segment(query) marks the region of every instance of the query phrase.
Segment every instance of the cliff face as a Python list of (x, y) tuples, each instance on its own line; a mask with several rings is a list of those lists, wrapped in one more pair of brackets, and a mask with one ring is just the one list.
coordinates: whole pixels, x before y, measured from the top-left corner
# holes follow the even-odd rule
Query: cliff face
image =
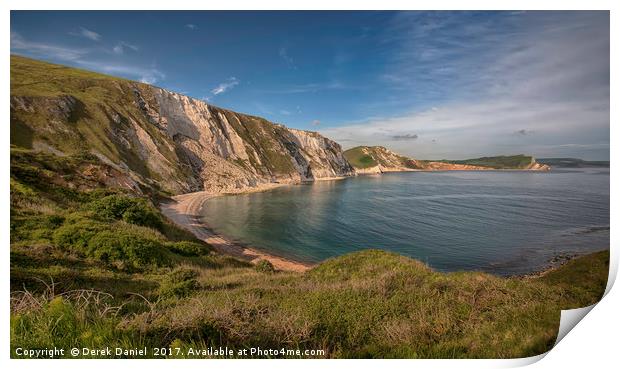
[(354, 170), (344, 158), (340, 145), (316, 133), (286, 128), (282, 125), (271, 123), (259, 117), (250, 116), (215, 107), (198, 100), (162, 89), (145, 86), (141, 86), (135, 90), (137, 101), (145, 101), (141, 109), (148, 118), (149, 122), (165, 132), (166, 136), (172, 139), (178, 155), (190, 167), (194, 177), (199, 179), (207, 191), (228, 191), (259, 186), (270, 182), (289, 183), (332, 177), (346, 176), (354, 174)]
[(11, 142), (15, 145), (47, 151), (61, 155), (88, 152), (97, 156), (107, 164), (129, 173), (136, 182), (176, 194), (200, 190), (223, 192), (255, 187), (274, 182), (287, 183), (353, 175), (355, 171), (344, 157), (340, 145), (316, 133), (286, 128), (257, 117), (241, 114), (209, 105), (199, 100), (148, 85), (13, 56), (11, 60)]

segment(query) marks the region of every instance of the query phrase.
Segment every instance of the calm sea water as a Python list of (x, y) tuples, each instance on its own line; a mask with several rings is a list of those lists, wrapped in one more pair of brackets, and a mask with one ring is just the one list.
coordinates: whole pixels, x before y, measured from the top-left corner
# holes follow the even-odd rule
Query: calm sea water
[(315, 262), (354, 251), (369, 248), (384, 249), (419, 259), (442, 271), (481, 270), (502, 275), (526, 273), (543, 268), (554, 256), (609, 248), (609, 168), (586, 168), (582, 169), (555, 169), (550, 172), (417, 172), (395, 173), (284, 187), (268, 192), (214, 198), (206, 202), (202, 212), (204, 219), (216, 232), (274, 254), (305, 262)]

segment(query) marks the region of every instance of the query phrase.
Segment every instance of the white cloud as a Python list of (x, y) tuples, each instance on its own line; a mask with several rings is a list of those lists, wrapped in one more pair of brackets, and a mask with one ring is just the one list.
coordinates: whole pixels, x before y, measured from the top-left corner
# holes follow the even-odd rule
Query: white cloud
[[(566, 18), (556, 22), (557, 13), (534, 13), (524, 32), (512, 31), (507, 35), (496, 36), (491, 28), (483, 35), (485, 48), (499, 48), (492, 53), (492, 58), (465, 55), (461, 70), (449, 78), (448, 85), (455, 88), (452, 98), (444, 103), (433, 102), (433, 108), (419, 110), (393, 118), (377, 118), (362, 122), (320, 130), (323, 134), (352, 146), (363, 144), (380, 144), (414, 157), (434, 159), (475, 157), (484, 155), (525, 153), (541, 156), (571, 155), (597, 159), (609, 157), (609, 20), (607, 12), (591, 13), (572, 12), (561, 15)], [(421, 71), (413, 67), (415, 49), (409, 53), (401, 52), (399, 63), (394, 65), (386, 78), (402, 87), (398, 96), (432, 93), (416, 86), (409, 76), (420, 77)], [(438, 68), (450, 67), (459, 70), (459, 64), (452, 59), (442, 58), (435, 60)], [(444, 79), (434, 70), (429, 72), (432, 82), (443, 86)], [(393, 137), (406, 135), (413, 132), (420, 136), (415, 140), (393, 140)], [(428, 32), (442, 26), (431, 22), (426, 29), (417, 32)], [(440, 52), (449, 56), (450, 46)], [(531, 16), (529, 12), (516, 18), (523, 19)], [(451, 38), (444, 38), (441, 42), (450, 43)], [(412, 33), (401, 30), (410, 37)]]
[(16, 32), (11, 32), (11, 51), (25, 52), (37, 56), (45, 56), (64, 61), (74, 61), (80, 59), (89, 52), (85, 49), (73, 48), (49, 44), (34, 42), (24, 39), (21, 35)]
[(80, 26), (80, 30), (78, 32), (74, 32), (70, 33), (71, 35), (84, 37), (93, 41), (99, 41), (102, 37), (101, 35), (96, 32), (93, 31)]
[(138, 51), (138, 47), (129, 43), (123, 41), (119, 41), (112, 49), (115, 54), (124, 54), (125, 50), (129, 49), (134, 51)]
[[(142, 65), (127, 64), (117, 60), (102, 60), (101, 56), (96, 57), (97, 52), (103, 52), (109, 54), (109, 50), (104, 50), (101, 48), (75, 48), (37, 42), (27, 40), (16, 32), (11, 32), (11, 52), (27, 56), (39, 58), (46, 58), (63, 62), (69, 62), (74, 65), (100, 72), (116, 75), (138, 80), (144, 83), (153, 84), (165, 79), (165, 74), (154, 66), (147, 67)], [(120, 42), (121, 47), (137, 50), (136, 46), (124, 42)]]
[(197, 25), (189, 23), (190, 24), (186, 24), (185, 27), (191, 30), (196, 30), (198, 28)]
[(281, 59), (283, 59), (287, 66), (291, 69), (297, 69), (297, 67), (294, 62), (294, 60), (288, 53), (288, 52), (287, 48), (283, 47), (282, 46), (279, 50), (278, 54)]
[(240, 83), (238, 79), (234, 77), (230, 77), (226, 82), (221, 83), (213, 89), (212, 88), (211, 93), (214, 95), (218, 95), (223, 93), (231, 89)]
[(165, 74), (155, 67), (148, 67), (129, 65), (117, 63), (100, 62), (96, 61), (78, 60), (77, 63), (87, 68), (110, 74), (128, 76), (138, 80), (141, 82), (149, 84), (153, 84), (165, 79)]

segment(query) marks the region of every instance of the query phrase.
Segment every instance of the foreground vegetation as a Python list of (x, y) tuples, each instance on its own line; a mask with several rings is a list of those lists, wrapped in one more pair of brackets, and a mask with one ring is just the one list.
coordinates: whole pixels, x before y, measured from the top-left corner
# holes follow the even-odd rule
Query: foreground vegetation
[[(250, 347), (324, 350), (315, 357), (496, 358), (520, 357), (540, 354), (554, 345), (561, 310), (589, 305), (599, 300), (606, 285), (609, 252), (600, 252), (574, 260), (559, 269), (536, 278), (502, 278), (478, 272), (438, 273), (416, 260), (383, 251), (369, 250), (331, 259), (304, 273), (277, 272), (267, 263), (251, 264), (216, 253), (207, 245), (165, 220), (150, 199), (158, 195), (143, 188), (128, 187), (126, 181), (109, 181), (118, 174), (88, 155), (56, 156), (13, 147), (11, 155), (11, 356), (17, 358), (16, 349), (90, 347), (167, 348), (169, 357), (192, 348), (227, 347), (237, 350)], [(129, 352), (121, 357), (143, 357)]]

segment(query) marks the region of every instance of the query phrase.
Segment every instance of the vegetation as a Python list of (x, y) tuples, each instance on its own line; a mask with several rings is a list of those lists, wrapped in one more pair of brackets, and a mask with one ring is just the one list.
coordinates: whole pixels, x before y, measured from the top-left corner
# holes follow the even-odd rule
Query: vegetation
[[(180, 349), (227, 346), (234, 349), (253, 347), (324, 350), (313, 356), (326, 357), (406, 357), (415, 358), (454, 357), (519, 357), (539, 354), (551, 348), (558, 330), (560, 310), (592, 304), (602, 296), (608, 271), (608, 251), (579, 258), (554, 271), (537, 278), (502, 278), (476, 272), (440, 273), (415, 260), (387, 252), (371, 250), (346, 255), (325, 262), (306, 273), (277, 272), (267, 261), (254, 265), (212, 252), (212, 248), (167, 222), (145, 196), (118, 188), (100, 189), (81, 175), (76, 157), (57, 157), (14, 148), (11, 157), (11, 356), (16, 357), (15, 348), (69, 347), (160, 347)], [(98, 170), (105, 171), (105, 165), (92, 162)], [(299, 357), (293, 352), (283, 357)], [(120, 356), (137, 357), (129, 353)]]
[(381, 146), (359, 146), (347, 150), (343, 153), (345, 157), (354, 168), (363, 169), (381, 165), (385, 167), (404, 167), (414, 169), (418, 168), (418, 165), (415, 160), (394, 153)]
[[(189, 349), (225, 346), (234, 349), (254, 347), (322, 350), (309, 356), (337, 358), (348, 357), (473, 358), (530, 356), (549, 350), (556, 337), (561, 309), (589, 305), (599, 300), (603, 292), (608, 272), (608, 251), (579, 258), (554, 271), (537, 278), (502, 278), (478, 272), (437, 273), (419, 261), (386, 252), (369, 250), (331, 259), (304, 273), (279, 272), (267, 260), (252, 264), (215, 252), (213, 248), (166, 220), (153, 201), (165, 195), (156, 187), (157, 173), (150, 173), (143, 160), (123, 145), (116, 130), (140, 127), (149, 133), (170, 163), (181, 163), (174, 152), (166, 151), (166, 138), (156, 132), (133, 99), (135, 89), (148, 98), (148, 89), (139, 83), (11, 56), (11, 106), (30, 101), (36, 109), (11, 109), (11, 217), (10, 221), (11, 309), (11, 357), (19, 357), (14, 349), (69, 348), (73, 347), (170, 348), (164, 354), (171, 357)], [(270, 173), (285, 173), (291, 164), (275, 147), (275, 142), (286, 142), (283, 130), (256, 117), (237, 115), (227, 118), (247, 144), (255, 146)], [(345, 155), (354, 166), (367, 167), (377, 164), (357, 148)], [(102, 153), (114, 163), (124, 162), (136, 176), (100, 160), (93, 152)], [(36, 145), (47, 145), (47, 153), (32, 150)], [(115, 357), (144, 357), (128, 351)], [(308, 357), (294, 352), (283, 357)], [(179, 164), (179, 176), (187, 169)]]
[(505, 156), (483, 157), (474, 159), (458, 160), (437, 160), (437, 161), (456, 164), (461, 164), (488, 167), (498, 169), (524, 169), (534, 161), (533, 156), (521, 155), (514, 155), (512, 156)]
[(575, 168), (588, 167), (610, 167), (610, 161), (588, 161), (580, 159), (572, 158), (544, 158), (540, 159), (537, 159), (538, 163), (545, 164), (555, 167)]
[(345, 151), (344, 154), (345, 157), (354, 168), (359, 168), (363, 169), (377, 166), (378, 164), (373, 157), (363, 152), (364, 147), (360, 146)]
[[(186, 152), (154, 121), (149, 109), (155, 114), (159, 105), (152, 87), (145, 84), (74, 68), (34, 60), (19, 56), (11, 55), (11, 143), (22, 148), (39, 149), (73, 155), (84, 153), (98, 153), (121, 167), (126, 167), (145, 180), (149, 186), (174, 193), (179, 192), (179, 183), (193, 185), (191, 179), (197, 175), (192, 169), (196, 164), (196, 159)], [(246, 159), (230, 160), (235, 165), (270, 178), (298, 174), (291, 157), (297, 155), (298, 146), (292, 143), (289, 130), (262, 118), (236, 113), (228, 110), (210, 106), (213, 115), (223, 117), (243, 140), (243, 144), (257, 152), (258, 156), (251, 155)], [(159, 164), (149, 161), (150, 153), (143, 152), (153, 147), (164, 157), (158, 159), (166, 167), (165, 171), (154, 169)], [(217, 119), (213, 124), (222, 124)]]

